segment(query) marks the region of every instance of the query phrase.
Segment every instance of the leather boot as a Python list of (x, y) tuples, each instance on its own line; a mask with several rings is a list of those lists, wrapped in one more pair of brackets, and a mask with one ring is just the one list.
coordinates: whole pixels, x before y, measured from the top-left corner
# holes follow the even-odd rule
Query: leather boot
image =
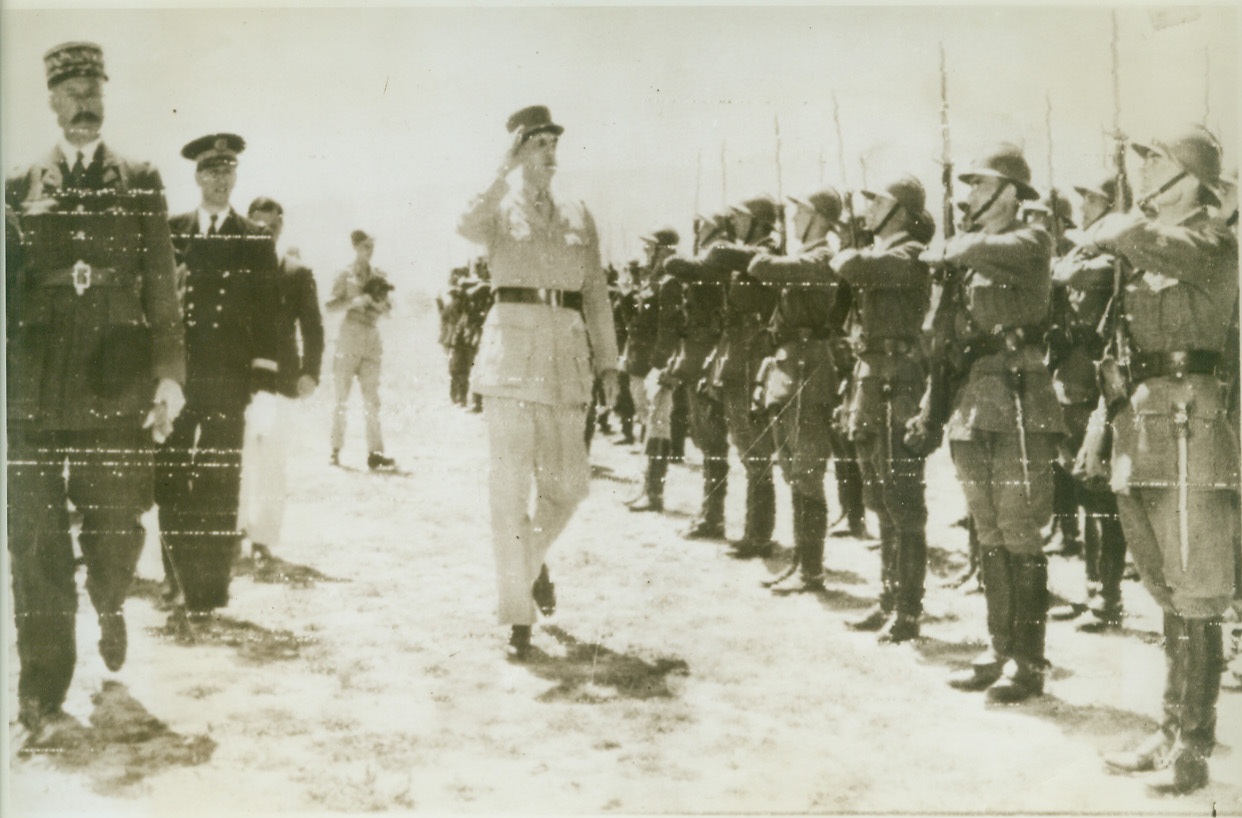
[(645, 512), (649, 511), (660, 512), (664, 511), (664, 488), (669, 462), (668, 457), (670, 446), (668, 439), (658, 438), (650, 438), (647, 443), (648, 462), (645, 479), (644, 494), (629, 505), (632, 512)]
[(897, 614), (880, 635), (879, 641), (883, 643), (899, 643), (918, 637), (920, 633), (919, 621), (922, 615), (926, 568), (926, 540), (924, 531), (902, 532), (898, 537), (896, 606)]
[(1211, 755), (1216, 741), (1217, 704), (1224, 660), (1221, 619), (1189, 618), (1185, 620), (1188, 635), (1185, 697), (1183, 701), (1180, 737), (1183, 745), (1204, 758)]
[(1047, 559), (1042, 555), (1015, 554), (1010, 556), (1013, 587), (1012, 661), (1007, 664), (1003, 678), (988, 689), (988, 700), (1005, 703), (1015, 703), (1043, 693), (1044, 679), (1048, 664), (1045, 658), (1045, 640), (1048, 602), (1047, 579)]
[(705, 454), (703, 464), (703, 499), (699, 517), (683, 535), (686, 539), (712, 539), (721, 540), (725, 539), (724, 509), (728, 478), (728, 467), (727, 456), (714, 456)]
[(1100, 584), (1100, 592), (1095, 605), (1091, 606), (1092, 618), (1080, 624), (1079, 630), (1086, 632), (1101, 632), (1120, 628), (1124, 617), (1124, 610), (1121, 594), (1121, 585), (1125, 567), (1126, 543), (1116, 512), (1115, 501), (1110, 494), (1112, 514), (1104, 514), (1097, 518), (1100, 534), (1100, 546), (1097, 572)]
[(1011, 555), (1002, 547), (981, 547), (980, 568), (987, 605), (987, 621), (991, 644), (990, 649), (973, 661), (970, 669), (953, 674), (949, 680), (950, 686), (961, 690), (972, 691), (985, 690), (1000, 678), (1005, 664), (1012, 653), (1013, 637), (1014, 586), (1011, 569)]
[(747, 476), (746, 513), (743, 540), (757, 547), (761, 547), (771, 542), (775, 521), (775, 489), (772, 472), (770, 466), (761, 470), (749, 471)]
[(898, 532), (882, 515), (880, 524), (881, 588), (878, 602), (860, 618), (846, 624), (849, 628), (860, 631), (880, 631), (886, 625), (896, 606), (898, 578)]
[(824, 572), (823, 561), (828, 512), (825, 498), (809, 495), (799, 495), (795, 492), (794, 496), (799, 497), (803, 510), (801, 522), (802, 534), (798, 543), (801, 559), (800, 569), (804, 587), (811, 589), (822, 589), (824, 585)]

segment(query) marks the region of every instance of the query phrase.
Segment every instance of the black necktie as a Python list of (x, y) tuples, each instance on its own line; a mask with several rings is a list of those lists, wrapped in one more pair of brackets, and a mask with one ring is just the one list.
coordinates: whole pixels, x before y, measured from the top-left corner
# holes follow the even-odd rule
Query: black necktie
[(217, 235), (217, 222), (218, 214), (210, 214), (210, 225), (207, 233), (208, 237)]
[(86, 171), (84, 161), (84, 154), (80, 149), (77, 153), (76, 161), (72, 169), (71, 173), (75, 184), (81, 184), (84, 180)]

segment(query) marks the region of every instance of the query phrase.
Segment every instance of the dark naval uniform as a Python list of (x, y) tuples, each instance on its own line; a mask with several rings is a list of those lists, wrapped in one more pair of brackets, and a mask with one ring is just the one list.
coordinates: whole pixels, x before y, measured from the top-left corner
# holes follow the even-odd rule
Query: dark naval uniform
[[(23, 721), (28, 727), (62, 706), (72, 678), (76, 657), (74, 620), (77, 603), (68, 501), (83, 514), (78, 541), (87, 567), (86, 590), (100, 618), (118, 617), (145, 539), (140, 517), (152, 502), (152, 441), (142, 425), (152, 403), (156, 379), (185, 380), (183, 329), (178, 314), (173, 260), (162, 182), (154, 167), (121, 158), (101, 142), (89, 165), (76, 174), (59, 148), (6, 182), (6, 232), (21, 243), (10, 244), (6, 280), (6, 335), (8, 460), (8, 544), (11, 560), (20, 675), (18, 689)], [(104, 655), (110, 668), (117, 669), (124, 657), (123, 637), (119, 654)]]
[(907, 421), (918, 413), (927, 370), (917, 335), (930, 299), (930, 276), (926, 265), (918, 260), (924, 245), (903, 231), (861, 251), (845, 250), (833, 265), (850, 286), (855, 300), (855, 325), (852, 332), (856, 359), (847, 413), (849, 435), (855, 445), (863, 477), (867, 506), (879, 517), (881, 549), (881, 591), (873, 629), (880, 628), (894, 610), (915, 624), (921, 615), (926, 563), (926, 505), (924, 495), (924, 458), (906, 446), (903, 439)]
[(157, 456), (156, 498), (163, 541), (166, 573), (171, 584), (183, 593), (188, 612), (206, 611), (227, 605), (230, 574), (238, 542), (237, 521), (245, 411), (254, 390), (274, 391), (280, 342), (279, 321), (281, 310), (277, 260), (273, 239), (266, 229), (230, 209), (221, 215), (215, 234), (201, 232), (197, 210), (170, 218), (177, 255), (185, 269), (184, 306), (188, 371), (185, 408)]
[(804, 586), (822, 586), (824, 540), (829, 519), (824, 484), (827, 463), (832, 454), (830, 426), (837, 395), (837, 377), (830, 341), (833, 304), (838, 281), (829, 264), (833, 254), (825, 239), (805, 247), (797, 256), (783, 257), (761, 252), (750, 261), (748, 272), (756, 281), (782, 287), (770, 327), (777, 350), (763, 365), (759, 378), (765, 425), (770, 422), (782, 471), (791, 489), (796, 553)]
[[(946, 260), (965, 269), (961, 297), (965, 309), (958, 314), (957, 338), (962, 339), (969, 368), (946, 429), (954, 462), (982, 548), (981, 563), (988, 605), (989, 651), (975, 661), (970, 675), (952, 680), (955, 685), (971, 690), (993, 686), (990, 697), (1008, 700), (1042, 692), (1047, 605), (1047, 560), (1042, 551), (1041, 529), (1052, 513), (1052, 461), (1065, 426), (1040, 346), (1050, 301), (1052, 239), (1044, 230), (1015, 221), (997, 233), (963, 233), (949, 242)], [(1007, 678), (994, 686), (1004, 670)]]
[(703, 497), (699, 514), (687, 532), (687, 536), (720, 539), (725, 537), (724, 509), (728, 475), (728, 440), (722, 404), (706, 388), (706, 362), (712, 350), (719, 341), (722, 327), (727, 272), (715, 262), (710, 250), (698, 258), (676, 254), (665, 260), (665, 271), (684, 282), (682, 337), (667, 371), (687, 386), (690, 405), (691, 436), (703, 456)]
[(1113, 418), (1112, 482), (1126, 539), (1147, 588), (1163, 608), (1167, 677), (1164, 698), (1164, 718), (1156, 747), (1172, 765), (1178, 789), (1195, 789), (1207, 783), (1207, 759), (1215, 745), (1216, 704), (1223, 665), (1221, 619), (1234, 594), (1239, 467), (1236, 427), (1228, 420), (1225, 389), (1220, 378), (1231, 316), (1238, 294), (1238, 250), (1235, 237), (1225, 226), (1201, 210), (1175, 226), (1133, 215), (1107, 217), (1093, 235), (1096, 244), (1123, 257), (1133, 269), (1124, 282), (1123, 305), (1132, 350), (1129, 360), (1131, 392)]
[[(279, 259), (278, 270), (279, 314), (277, 320), (279, 338), (276, 354), (276, 362), (278, 366), (277, 391), (288, 398), (298, 398), (298, 381), (301, 376), (307, 376), (319, 383), (325, 346), (323, 321), (314, 276), (310, 269), (288, 255)], [(301, 347), (297, 341), (300, 335)]]

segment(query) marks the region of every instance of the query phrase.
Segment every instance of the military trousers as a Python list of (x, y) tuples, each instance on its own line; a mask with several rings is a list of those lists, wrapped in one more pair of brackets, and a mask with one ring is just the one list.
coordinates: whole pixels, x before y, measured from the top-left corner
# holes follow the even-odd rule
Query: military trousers
[(451, 347), (449, 355), (450, 390), (450, 399), (457, 405), (466, 406), (469, 392), (469, 378), (477, 348), (468, 344), (457, 344)]
[(825, 503), (825, 476), (828, 462), (833, 453), (830, 428), (832, 409), (827, 403), (802, 402), (796, 398), (787, 404), (769, 407), (768, 411), (771, 422), (774, 445), (784, 478), (794, 493), (817, 498)]
[(274, 548), (280, 546), (287, 498), (286, 464), (289, 445), (288, 431), (295, 400), (276, 394), (277, 420), (261, 438), (246, 429), (242, 450), (238, 526), (253, 543)]
[(698, 522), (711, 527), (718, 527), (723, 531), (724, 521), (724, 507), (727, 490), (728, 474), (728, 436), (723, 407), (721, 403), (702, 390), (689, 390), (689, 406), (691, 437), (703, 456), (703, 497)]
[(674, 395), (677, 385), (675, 381), (664, 378), (660, 370), (654, 370), (647, 376), (644, 393), (649, 396), (647, 403), (647, 413), (645, 417), (647, 440), (659, 439), (670, 440), (672, 435), (672, 419), (674, 407)]
[(586, 405), (555, 405), (486, 395), (484, 417), (487, 422), (490, 446), (489, 494), (492, 534), (499, 600), (497, 617), (502, 625), (531, 625), (536, 619), (536, 607), (530, 591), (553, 542), (561, 534), (579, 503), (588, 495), (590, 470), (583, 433), (587, 410)]
[(1013, 554), (1042, 555), (1041, 529), (1051, 516), (1053, 491), (1052, 462), (1056, 454), (1059, 435), (1040, 433), (1026, 435), (1025, 459), (1017, 432), (989, 432), (976, 430), (972, 440), (950, 440), (952, 459), (983, 549), (1002, 548)]
[(775, 447), (770, 421), (764, 413), (751, 412), (751, 396), (748, 383), (727, 385), (721, 390), (726, 421), (731, 441), (746, 471), (747, 478), (745, 539), (760, 544), (770, 540), (775, 524), (775, 493), (773, 481), (773, 458)]
[(241, 474), (241, 452), (244, 440), (244, 408), (201, 410), (189, 403), (174, 423), (171, 435), (156, 452), (155, 488), (166, 578), (181, 592), (189, 611), (207, 611), (227, 605), (231, 571), (240, 540), (238, 521)]
[(336, 403), (331, 434), (331, 446), (334, 451), (343, 448), (346, 428), (347, 406), (354, 380), (358, 382), (362, 395), (368, 452), (383, 452), (384, 448), (380, 422), (380, 399), (379, 392), (382, 352), (378, 328), (347, 320), (342, 325), (333, 362)]
[(1186, 508), (1188, 531), (1186, 561), (1183, 565), (1178, 493), (1176, 489), (1132, 487), (1129, 492), (1117, 494), (1117, 507), (1126, 541), (1147, 590), (1166, 612), (1189, 618), (1212, 618), (1221, 616), (1230, 606), (1235, 575), (1237, 511), (1233, 492), (1225, 490), (1193, 490), (1188, 493)]
[(924, 478), (925, 460), (906, 447), (903, 440), (905, 422), (896, 422), (892, 430), (886, 433), (882, 427), (871, 431), (855, 433), (854, 445), (862, 475), (866, 505), (876, 514), (880, 524), (881, 533), (908, 534), (923, 532), (927, 521)]
[(8, 535), (20, 673), (18, 687), (19, 699), (35, 701), (45, 712), (62, 706), (72, 678), (76, 659), (75, 618), (77, 599), (74, 550), (70, 530), (69, 501), (82, 514), (82, 523), (78, 541), (86, 566), (86, 589), (95, 610), (102, 615), (120, 612), (146, 536), (140, 518), (152, 502), (152, 447), (149, 434), (140, 428), (81, 431), (29, 431), (10, 426), (7, 469)]

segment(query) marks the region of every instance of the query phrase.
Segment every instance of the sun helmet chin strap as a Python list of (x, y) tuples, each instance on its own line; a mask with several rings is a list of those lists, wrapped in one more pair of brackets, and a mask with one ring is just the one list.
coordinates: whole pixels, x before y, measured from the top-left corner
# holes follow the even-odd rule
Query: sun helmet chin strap
[(992, 195), (979, 209), (972, 213), (966, 214), (969, 222), (979, 226), (979, 218), (992, 207), (996, 202), (1005, 189), (1014, 183), (1006, 179), (1001, 179), (1002, 183)]
[(884, 217), (872, 232), (874, 235), (879, 236), (883, 230), (898, 210), (903, 208), (902, 204), (894, 200), (893, 204)]
[(1141, 210), (1146, 212), (1152, 201), (1172, 188), (1189, 174), (1183, 169), (1164, 183), (1154, 191), (1144, 196), (1138, 201), (1136, 206)]

